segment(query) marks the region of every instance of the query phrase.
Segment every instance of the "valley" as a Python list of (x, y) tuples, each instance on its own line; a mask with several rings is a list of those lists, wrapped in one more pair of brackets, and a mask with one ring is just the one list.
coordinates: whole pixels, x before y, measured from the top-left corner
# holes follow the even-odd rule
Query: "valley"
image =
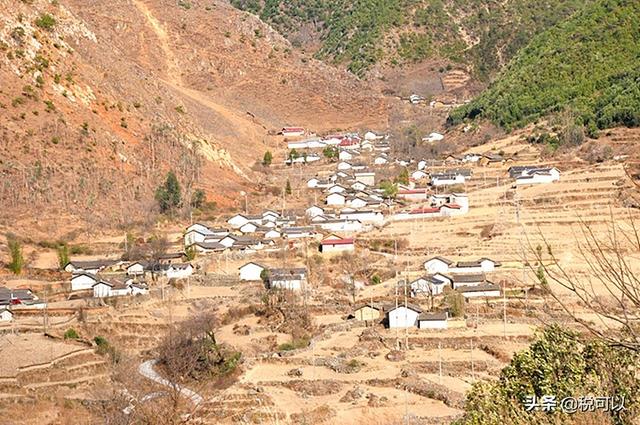
[[(638, 289), (640, 141), (638, 84), (632, 60), (636, 52), (638, 7), (628, 0), (465, 2), (454, 0), (385, 1), (157, 0), (0, 0), (0, 416), (7, 425), (73, 424), (502, 424), (634, 424), (638, 416)], [(602, 408), (593, 400), (605, 397), (623, 406)], [(581, 403), (572, 412), (566, 400)]]

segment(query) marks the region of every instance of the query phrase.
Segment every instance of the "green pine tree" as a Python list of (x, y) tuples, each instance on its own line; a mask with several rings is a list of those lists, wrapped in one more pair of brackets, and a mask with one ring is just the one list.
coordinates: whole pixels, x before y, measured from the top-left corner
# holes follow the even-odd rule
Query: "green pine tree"
[(8, 266), (13, 273), (17, 275), (21, 274), (23, 268), (25, 263), (20, 242), (14, 235), (7, 235), (7, 242), (10, 254), (11, 261)]
[(57, 248), (58, 263), (61, 270), (62, 269), (63, 269), (65, 265), (69, 262), (69, 252), (68, 245), (65, 243), (61, 243)]
[(263, 157), (262, 164), (266, 166), (267, 166), (271, 165), (273, 157), (271, 152), (270, 151), (266, 151)]
[(181, 198), (181, 189), (177, 177), (173, 171), (168, 171), (164, 184), (158, 187), (155, 194), (155, 198), (159, 205), (161, 212), (165, 213), (167, 212), (171, 212), (180, 206), (182, 201)]

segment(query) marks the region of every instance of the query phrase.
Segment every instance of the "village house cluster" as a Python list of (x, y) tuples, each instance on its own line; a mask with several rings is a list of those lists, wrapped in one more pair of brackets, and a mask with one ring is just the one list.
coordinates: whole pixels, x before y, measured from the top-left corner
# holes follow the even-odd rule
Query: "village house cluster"
[[(434, 297), (444, 296), (447, 291), (456, 291), (466, 299), (477, 298), (493, 298), (498, 297), (502, 294), (501, 287), (487, 279), (487, 275), (492, 273), (501, 266), (500, 262), (485, 257), (474, 261), (460, 261), (456, 262), (437, 256), (426, 260), (423, 264), (424, 271), (423, 275), (410, 281), (402, 280), (397, 283), (397, 290), (402, 294), (406, 295), (404, 301), (396, 296), (395, 303), (383, 303), (369, 302), (356, 306), (350, 317), (356, 320), (376, 323), (380, 322), (390, 328), (447, 329), (449, 317), (446, 311), (429, 311), (419, 306), (418, 302), (428, 300), (433, 301)], [(411, 302), (406, 301), (411, 297)]]
[(71, 273), (70, 286), (72, 293), (92, 291), (93, 297), (98, 298), (114, 297), (132, 295), (148, 295), (149, 288), (147, 282), (147, 278), (183, 279), (193, 275), (193, 266), (189, 263), (183, 262), (185, 258), (185, 253), (169, 253), (161, 255), (155, 261), (129, 261), (111, 260), (71, 261), (64, 266), (65, 271)]
[(0, 285), (0, 322), (8, 322), (13, 320), (14, 314), (12, 310), (23, 309), (21, 308), (34, 309), (32, 308), (41, 309), (46, 307), (46, 302), (40, 299), (29, 289), (11, 289)]
[[(464, 185), (466, 180), (473, 173), (469, 170), (457, 168), (434, 172), (427, 170), (427, 160), (398, 159), (392, 160), (388, 153), (389, 147), (388, 137), (368, 131), (363, 137), (353, 133), (340, 136), (334, 135), (323, 138), (315, 138), (288, 142), (288, 147), (294, 149), (320, 149), (329, 146), (336, 149), (338, 160), (334, 174), (321, 176), (317, 175), (306, 180), (306, 188), (321, 191), (325, 206), (334, 210), (330, 212), (315, 204), (306, 211), (314, 222), (324, 222), (326, 227), (334, 231), (360, 231), (369, 229), (371, 225), (381, 225), (388, 221), (394, 221), (420, 218), (453, 216), (467, 213), (469, 208), (468, 196), (461, 192), (446, 194), (435, 194), (436, 190), (441, 187)], [(397, 165), (408, 168), (415, 164), (415, 169), (410, 172), (407, 184), (396, 183), (397, 191), (394, 195), (385, 192), (376, 173), (381, 167)], [(423, 203), (418, 207), (405, 208), (408, 203)]]

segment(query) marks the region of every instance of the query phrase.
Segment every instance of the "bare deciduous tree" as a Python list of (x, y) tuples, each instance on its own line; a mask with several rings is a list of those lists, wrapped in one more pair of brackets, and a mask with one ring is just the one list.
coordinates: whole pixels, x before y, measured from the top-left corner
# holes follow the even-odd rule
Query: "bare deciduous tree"
[[(579, 260), (584, 264), (584, 272), (577, 273), (561, 263), (552, 245), (544, 235), (540, 234), (542, 242), (536, 245), (527, 237), (529, 244), (529, 251), (533, 253), (535, 263), (529, 262), (529, 267), (535, 274), (538, 281), (546, 293), (556, 300), (566, 314), (597, 337), (610, 344), (622, 346), (635, 351), (640, 351), (640, 279), (637, 274), (639, 264), (638, 257), (640, 253), (640, 231), (632, 217), (622, 222), (616, 222), (612, 214), (606, 224), (606, 232), (598, 232), (594, 225), (581, 220), (575, 240)], [(570, 295), (596, 317), (595, 321), (589, 320), (575, 312), (567, 298), (562, 296), (561, 290), (568, 291)]]

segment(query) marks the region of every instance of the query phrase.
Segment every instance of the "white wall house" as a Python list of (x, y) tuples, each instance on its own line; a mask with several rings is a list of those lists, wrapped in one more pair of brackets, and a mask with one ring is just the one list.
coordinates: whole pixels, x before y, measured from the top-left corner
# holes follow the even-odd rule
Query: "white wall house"
[(339, 152), (338, 159), (341, 161), (348, 161), (352, 159), (353, 158), (353, 154), (350, 152), (346, 150), (342, 150)]
[(348, 189), (345, 187), (339, 184), (335, 184), (331, 186), (325, 191), (328, 193), (342, 193), (347, 191)]
[(363, 183), (369, 186), (374, 186), (375, 184), (375, 172), (356, 172), (354, 175), (355, 180), (359, 182)]
[(345, 252), (354, 251), (355, 247), (354, 243), (354, 239), (350, 238), (343, 238), (339, 236), (332, 234), (322, 240), (320, 245), (320, 249), (322, 253), (328, 253)]
[(441, 134), (436, 132), (432, 132), (434, 133), (431, 133), (427, 136), (422, 138), (423, 143), (424, 142), (431, 143), (441, 141), (444, 139), (444, 135)]
[(324, 209), (318, 206), (314, 205), (312, 205), (312, 206), (306, 209), (305, 212), (306, 215), (311, 218), (325, 214), (324, 213)]
[(482, 272), (486, 272), (485, 273), (494, 271), (496, 267), (500, 267), (501, 263), (488, 258), (482, 258), (478, 261), (480, 262)]
[(450, 203), (458, 205), (461, 207), (460, 210), (461, 213), (467, 213), (469, 210), (469, 202), (468, 195), (464, 193), (454, 193), (450, 195), (449, 200)]
[(256, 281), (261, 280), (261, 274), (266, 268), (258, 263), (250, 262), (245, 264), (239, 268), (239, 275), (241, 281)]
[(446, 312), (440, 313), (422, 313), (418, 318), (418, 329), (447, 329), (448, 325), (447, 326), (448, 321), (447, 320), (448, 316)]
[(8, 322), (12, 320), (13, 320), (13, 313), (9, 310), (5, 308), (1, 308), (3, 309), (0, 309), (0, 322)]
[(227, 220), (227, 223), (233, 227), (231, 228), (237, 229), (249, 222), (249, 220), (245, 215), (239, 214), (237, 214)]
[(252, 222), (248, 222), (241, 226), (239, 229), (242, 233), (253, 233), (257, 230), (259, 226), (256, 224)]
[(387, 315), (389, 328), (402, 328), (415, 327), (417, 324), (417, 320), (422, 311), (421, 309), (415, 306), (408, 305), (406, 308), (404, 305), (400, 305), (397, 307), (395, 307), (388, 311)]
[(199, 231), (202, 232), (207, 232), (209, 231), (209, 227), (201, 223), (194, 223), (190, 225), (185, 229), (185, 233), (190, 231), (193, 230)]
[(373, 224), (384, 224), (384, 217), (383, 213), (379, 211), (367, 210), (344, 210), (340, 212), (339, 217), (341, 219), (358, 220), (364, 224), (368, 223)]
[(366, 184), (359, 181), (355, 181), (351, 186), (350, 185), (351, 189), (358, 191), (363, 191), (367, 189), (368, 187)]
[(377, 156), (374, 160), (374, 165), (384, 165), (388, 163), (388, 161), (387, 157), (383, 156)]
[(434, 295), (432, 296), (440, 295), (443, 291), (445, 286), (448, 284), (444, 281), (429, 277), (420, 277), (410, 283), (411, 291), (411, 296), (416, 297), (422, 295)]
[(397, 193), (396, 198), (403, 199), (414, 202), (426, 201), (427, 197), (428, 190), (425, 188), (416, 188), (412, 189), (400, 189)]
[(330, 193), (326, 198), (326, 204), (329, 205), (345, 205), (346, 201), (346, 196), (341, 193)]
[(464, 210), (460, 205), (456, 204), (446, 204), (441, 207), (440, 208), (440, 212), (441, 216), (446, 217), (461, 215), (466, 213), (467, 211)]
[(367, 206), (368, 204), (367, 200), (364, 199), (359, 197), (352, 197), (354, 198), (349, 198), (346, 203), (347, 206), (353, 208), (363, 208)]
[(474, 286), (461, 286), (456, 289), (459, 292), (466, 298), (483, 298), (498, 297), (501, 295), (500, 286), (490, 283)]
[(557, 168), (553, 167), (554, 168), (549, 168), (529, 170), (525, 170), (521, 175), (517, 177), (515, 182), (517, 185), (540, 184), (551, 183), (560, 180), (560, 173)]
[(319, 226), (324, 230), (335, 232), (357, 232), (363, 230), (363, 224), (359, 220), (337, 219), (331, 219), (320, 223)]
[(443, 257), (434, 257), (429, 259), (423, 263), (424, 268), (429, 274), (444, 273), (449, 273), (449, 266), (453, 265), (453, 261), (451, 261)]
[(283, 127), (281, 131), (282, 135), (286, 137), (299, 137), (304, 136), (305, 132), (305, 129), (301, 127)]
[(417, 171), (413, 171), (410, 177), (411, 177), (411, 179), (418, 181), (417, 180), (427, 179), (428, 175), (425, 171), (419, 170), (415, 170)]
[(274, 288), (297, 291), (302, 289), (305, 278), (301, 275), (295, 275), (291, 276), (287, 275), (277, 275), (275, 276), (271, 276), (269, 280), (269, 284), (271, 288)]
[(495, 268), (500, 266), (500, 262), (492, 260), (488, 258), (482, 258), (475, 261), (461, 261), (449, 267), (449, 273), (482, 273), (493, 272)]
[(216, 241), (205, 241), (203, 242), (197, 242), (191, 245), (187, 246), (187, 248), (191, 248), (195, 249), (198, 253), (207, 254), (207, 253), (220, 252), (224, 251), (227, 247), (223, 245)]
[(270, 229), (264, 233), (264, 238), (267, 239), (276, 239), (281, 237), (282, 236), (281, 232), (275, 229)]
[(126, 270), (127, 275), (134, 276), (136, 276), (143, 275), (145, 271), (145, 264), (141, 262), (134, 262), (127, 267)]
[(433, 186), (456, 185), (465, 183), (465, 176), (458, 174), (454, 175), (433, 175), (431, 178), (431, 183)]
[(337, 170), (348, 170), (352, 168), (352, 166), (350, 163), (343, 161), (337, 164)]
[(385, 136), (380, 136), (371, 131), (367, 131), (364, 135), (364, 139), (370, 141), (382, 139)]
[(100, 280), (94, 274), (86, 273), (79, 273), (73, 275), (71, 279), (71, 290), (74, 291), (85, 290), (89, 290)]
[(166, 277), (170, 279), (180, 279), (190, 277), (193, 273), (193, 268), (191, 264), (185, 263), (187, 264), (172, 264), (167, 267), (165, 271)]
[(262, 212), (263, 222), (265, 221), (269, 221), (274, 222), (279, 218), (280, 218), (280, 214), (275, 211), (271, 210), (266, 210)]
[(486, 281), (486, 276), (482, 273), (466, 273), (464, 274), (457, 274), (450, 277), (453, 279), (453, 289), (457, 289), (460, 287), (464, 287), (477, 286), (484, 285)]
[(132, 291), (130, 286), (126, 284), (118, 282), (113, 282), (102, 280), (93, 286), (93, 296), (96, 298), (110, 297), (131, 295)]

